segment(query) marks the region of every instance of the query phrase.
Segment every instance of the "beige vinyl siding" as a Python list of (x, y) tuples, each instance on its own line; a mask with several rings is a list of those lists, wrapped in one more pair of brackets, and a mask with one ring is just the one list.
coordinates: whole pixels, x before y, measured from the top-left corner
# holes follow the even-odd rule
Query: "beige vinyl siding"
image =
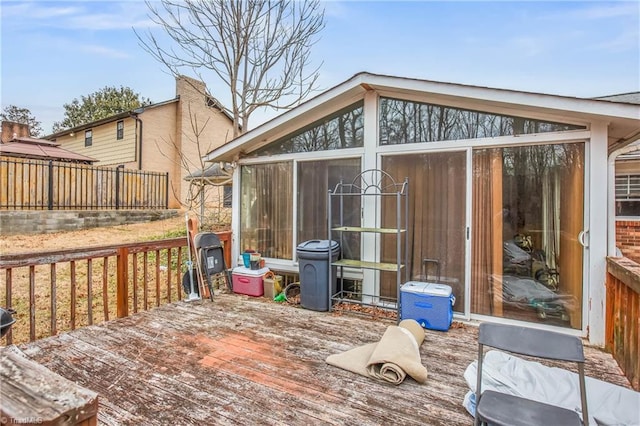
[(131, 118), (124, 118), (124, 132), (123, 139), (117, 140), (117, 120), (115, 121), (91, 128), (92, 132), (92, 145), (85, 148), (85, 130), (77, 131), (74, 136), (66, 135), (58, 138), (57, 142), (61, 143), (61, 146), (71, 151), (97, 159), (96, 165), (104, 166), (124, 164), (136, 161), (136, 121)]
[[(92, 146), (84, 147), (84, 129), (73, 136), (65, 135), (56, 139), (64, 148), (100, 160), (96, 165), (107, 166), (123, 165), (127, 168), (169, 173), (169, 208), (194, 207), (189, 202), (190, 183), (185, 181), (185, 177), (209, 165), (201, 163), (201, 156), (230, 140), (233, 133), (231, 120), (217, 108), (208, 106), (207, 99), (203, 94), (206, 90), (205, 84), (184, 76), (176, 80), (176, 99), (145, 107), (138, 116), (142, 123), (141, 137), (136, 141), (136, 132), (140, 132), (140, 128), (136, 129), (136, 121), (132, 118), (124, 118), (124, 139), (117, 140), (117, 120), (98, 126), (92, 127), (93, 139)], [(222, 202), (222, 196), (211, 196), (217, 204)], [(210, 191), (215, 194), (219, 191)]]

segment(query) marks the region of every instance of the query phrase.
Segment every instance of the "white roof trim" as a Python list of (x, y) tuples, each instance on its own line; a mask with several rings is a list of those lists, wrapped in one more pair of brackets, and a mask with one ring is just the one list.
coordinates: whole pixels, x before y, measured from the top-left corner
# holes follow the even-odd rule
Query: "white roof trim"
[(393, 90), (407, 90), (440, 95), (468, 98), (492, 102), (506, 103), (538, 108), (553, 109), (593, 115), (635, 119), (640, 119), (640, 107), (624, 103), (538, 93), (458, 84), (369, 74), (365, 82), (374, 88), (387, 88)]
[(640, 106), (636, 105), (607, 101), (519, 91), (507, 89), (501, 89), (391, 76), (372, 74), (364, 72), (355, 75), (349, 79), (250, 131), (222, 146), (211, 151), (202, 158), (206, 161), (216, 161), (221, 158), (230, 160), (229, 156), (237, 156), (245, 145), (263, 139), (264, 135), (285, 126), (292, 120), (339, 97), (366, 91), (365, 86), (374, 90), (401, 91), (403, 90), (436, 95), (479, 100), (491, 103), (507, 104), (521, 107), (560, 111), (588, 115), (594, 118), (607, 121), (611, 118), (627, 119), (640, 121)]
[[(362, 79), (360, 73), (337, 86), (330, 89), (286, 112), (265, 123), (229, 142), (211, 151), (203, 157), (204, 161), (214, 161), (219, 157), (233, 151), (236, 151), (246, 143), (250, 142), (258, 138), (262, 135), (283, 125), (317, 107), (339, 96), (347, 93), (351, 90), (359, 87)], [(361, 88), (363, 94), (366, 90)]]

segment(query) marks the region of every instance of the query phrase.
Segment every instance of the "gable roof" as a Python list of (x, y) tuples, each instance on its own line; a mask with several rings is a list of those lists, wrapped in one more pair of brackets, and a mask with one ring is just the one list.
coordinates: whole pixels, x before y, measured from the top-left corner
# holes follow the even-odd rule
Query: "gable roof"
[(640, 105), (640, 92), (630, 92), (628, 93), (616, 94), (593, 98), (593, 99), (609, 101), (623, 103), (627, 103)]
[(222, 185), (230, 183), (232, 178), (232, 170), (227, 163), (217, 163), (217, 162), (210, 165), (202, 170), (198, 170), (185, 177), (184, 180), (202, 185)]
[(640, 137), (640, 106), (607, 101), (494, 88), (383, 75), (362, 72), (355, 75), (349, 79), (231, 141), (224, 145), (213, 150), (204, 156), (204, 161), (234, 161), (267, 144), (286, 133), (312, 121), (309, 116), (317, 120), (340, 108), (362, 99), (367, 91), (375, 91), (386, 96), (427, 95), (445, 105), (449, 102), (464, 100), (471, 110), (489, 106), (548, 114), (562, 115), (580, 122), (591, 120), (599, 120), (616, 124), (615, 128), (617, 133), (611, 136), (629, 143)]
[(141, 114), (146, 110), (158, 107), (177, 102), (179, 101), (179, 97), (178, 97), (165, 101), (152, 104), (135, 109), (116, 114), (102, 119), (87, 123), (68, 129), (63, 130), (43, 137), (49, 140), (53, 140), (59, 137), (67, 135), (67, 134), (80, 132), (84, 130), (99, 126), (133, 116), (138, 116), (136, 115)]
[(90, 164), (98, 160), (58, 147), (60, 144), (46, 140), (26, 137), (16, 137), (5, 143), (0, 144), (0, 155), (5, 156), (23, 158), (49, 160), (69, 162), (78, 162)]

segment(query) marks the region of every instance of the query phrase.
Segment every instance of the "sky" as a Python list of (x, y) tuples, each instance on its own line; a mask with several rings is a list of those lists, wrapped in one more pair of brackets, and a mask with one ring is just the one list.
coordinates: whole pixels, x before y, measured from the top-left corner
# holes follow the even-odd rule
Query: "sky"
[[(559, 1), (551, 2), (500, 1), (496, 2), (463, 1), (324, 1), (326, 25), (312, 51), (313, 64), (320, 65), (319, 90), (329, 89), (362, 71), (404, 77), (579, 97), (592, 97), (640, 91), (640, 1)], [(22, 1), (0, 0), (1, 29), (0, 92), (2, 110), (9, 105), (27, 108), (42, 125), (45, 134), (51, 133), (53, 123), (64, 118), (64, 104), (107, 86), (126, 86), (157, 103), (175, 97), (175, 82), (165, 69), (142, 48), (133, 30), (159, 32), (148, 17), (148, 8), (143, 1)], [(230, 105), (226, 86), (212, 78), (205, 82), (210, 92), (225, 105)], [(252, 116), (251, 129), (279, 113), (267, 111)]]

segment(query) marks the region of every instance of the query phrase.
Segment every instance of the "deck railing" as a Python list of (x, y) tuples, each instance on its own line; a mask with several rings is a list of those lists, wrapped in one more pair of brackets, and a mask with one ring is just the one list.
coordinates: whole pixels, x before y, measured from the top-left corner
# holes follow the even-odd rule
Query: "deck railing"
[[(0, 256), (0, 291), (0, 306), (14, 309), (18, 320), (4, 338), (6, 344), (26, 342), (115, 318), (125, 317), (133, 313), (179, 300), (183, 297), (182, 277), (188, 255), (186, 237), (127, 244)], [(217, 234), (225, 246), (230, 247), (230, 232), (223, 232)], [(229, 262), (229, 250), (225, 250), (226, 261)]]
[(640, 342), (639, 338), (640, 332), (640, 265), (626, 258), (608, 258), (608, 266), (605, 340), (606, 338), (606, 349), (611, 352), (635, 390), (640, 391)]

